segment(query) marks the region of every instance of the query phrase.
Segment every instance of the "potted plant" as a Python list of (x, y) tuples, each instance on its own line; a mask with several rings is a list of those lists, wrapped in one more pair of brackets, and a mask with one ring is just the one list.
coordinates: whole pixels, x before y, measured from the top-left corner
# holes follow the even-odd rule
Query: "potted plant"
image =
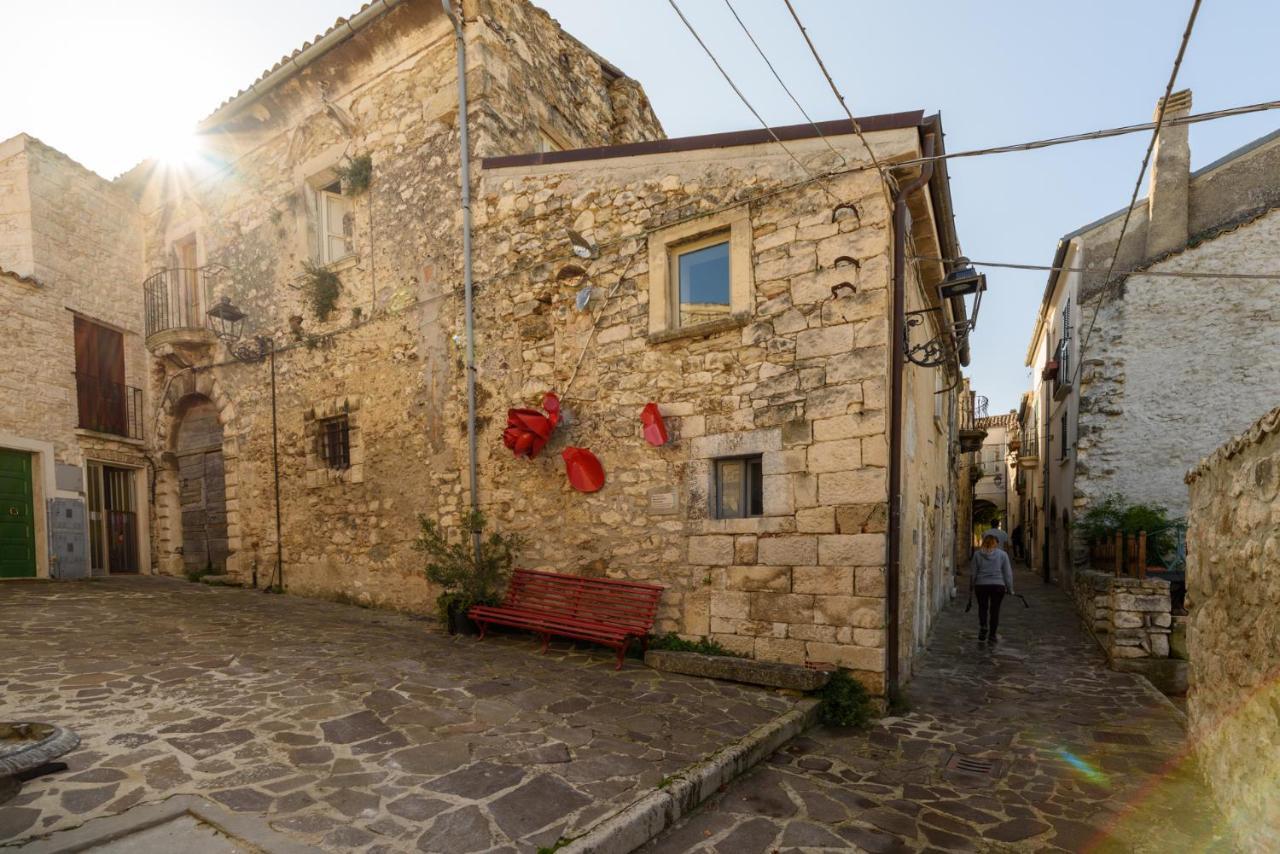
[[(485, 536), (485, 518), (479, 511), (471, 511), (465, 519), (462, 531), (455, 541), (433, 520), (419, 515), (421, 531), (413, 547), (426, 555), (425, 574), (429, 580), (441, 586), (442, 590), (436, 601), (440, 619), (451, 634), (477, 634), (476, 626), (467, 616), (467, 611), (476, 604), (496, 604), (500, 602), (515, 559), (515, 553), (522, 544), (521, 537), (493, 532)], [(479, 550), (472, 545), (478, 533)]]

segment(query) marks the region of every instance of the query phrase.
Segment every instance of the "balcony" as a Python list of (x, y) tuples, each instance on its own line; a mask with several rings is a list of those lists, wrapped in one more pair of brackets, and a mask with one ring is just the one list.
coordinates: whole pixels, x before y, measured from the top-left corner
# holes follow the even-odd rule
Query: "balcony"
[(77, 373), (76, 378), (78, 413), (78, 427), (85, 430), (133, 439), (142, 439), (142, 394), (141, 389), (124, 385), (103, 378)]
[(1024, 432), (1020, 441), (1018, 456), (1018, 464), (1020, 468), (1033, 468), (1038, 461), (1039, 457), (1038, 437), (1032, 432)]
[(961, 452), (976, 451), (980, 449), (987, 435), (987, 429), (975, 427), (975, 419), (987, 417), (988, 411), (988, 400), (985, 396), (976, 395), (972, 396), (972, 410), (962, 408), (958, 426), (958, 435)]
[(1056, 364), (1056, 370), (1053, 376), (1053, 396), (1055, 400), (1061, 400), (1069, 395), (1072, 389), (1073, 373), (1069, 343), (1069, 339), (1064, 338), (1059, 342), (1055, 351), (1054, 360)]
[(209, 265), (199, 268), (175, 268), (162, 270), (148, 277), (143, 284), (144, 294), (146, 345), (153, 351), (163, 345), (190, 346), (210, 346), (216, 343), (216, 336), (208, 329), (206, 312), (212, 305), (212, 294), (218, 277), (228, 272), (220, 265)]

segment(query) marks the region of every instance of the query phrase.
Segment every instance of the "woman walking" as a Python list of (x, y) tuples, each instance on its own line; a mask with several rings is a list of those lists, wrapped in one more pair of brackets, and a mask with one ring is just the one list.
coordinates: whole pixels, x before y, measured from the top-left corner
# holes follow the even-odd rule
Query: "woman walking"
[(978, 599), (979, 613), (979, 641), (989, 640), (993, 643), (998, 642), (999, 613), (1003, 596), (1013, 594), (1013, 573), (1008, 553), (1001, 549), (995, 535), (987, 534), (983, 536), (981, 548), (974, 552), (971, 564), (970, 587)]

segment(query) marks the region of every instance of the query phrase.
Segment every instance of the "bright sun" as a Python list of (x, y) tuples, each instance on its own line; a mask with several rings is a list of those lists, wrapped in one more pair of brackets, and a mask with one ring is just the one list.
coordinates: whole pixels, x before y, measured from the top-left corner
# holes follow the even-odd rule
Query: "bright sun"
[(199, 141), (196, 135), (187, 129), (176, 128), (159, 138), (159, 143), (156, 153), (157, 158), (164, 166), (177, 167), (194, 165), (201, 155), (201, 149)]

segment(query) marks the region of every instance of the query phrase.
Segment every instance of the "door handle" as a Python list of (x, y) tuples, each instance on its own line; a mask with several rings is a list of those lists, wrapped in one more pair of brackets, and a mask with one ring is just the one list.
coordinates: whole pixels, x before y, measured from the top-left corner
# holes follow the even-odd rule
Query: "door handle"
[(10, 516), (19, 516), (20, 512), (18, 507), (11, 505), (8, 511)]

